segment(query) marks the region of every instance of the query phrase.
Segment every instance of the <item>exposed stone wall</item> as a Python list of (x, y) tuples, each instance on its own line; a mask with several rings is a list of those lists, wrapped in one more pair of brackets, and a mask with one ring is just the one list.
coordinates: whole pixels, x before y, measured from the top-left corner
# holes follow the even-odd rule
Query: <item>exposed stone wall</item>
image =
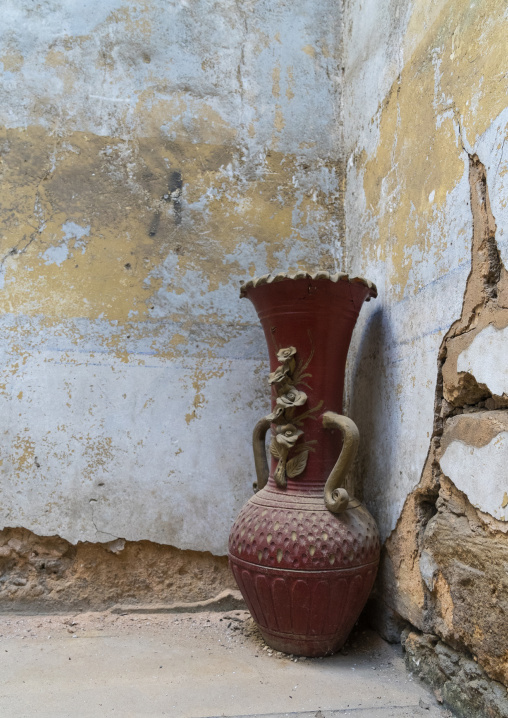
[(183, 602), (187, 604), (216, 597), (226, 588), (235, 588), (234, 579), (227, 565), (227, 559), (204, 552), (185, 551), (147, 541), (129, 542), (119, 539), (104, 544), (81, 543), (74, 545), (58, 537), (42, 538), (24, 529), (6, 529), (0, 533), (0, 582), (1, 610), (34, 613), (52, 613), (87, 610), (101, 610), (115, 606), (166, 606)]
[[(507, 598), (508, 528), (506, 468), (508, 461), (508, 385), (506, 369), (507, 327), (508, 152), (507, 63), (504, 47), (508, 21), (505, 3), (447, 0), (431, 3), (406, 0), (387, 4), (349, 1), (345, 13), (344, 138), (347, 164), (346, 213), (348, 269), (373, 279), (380, 289), (380, 301), (368, 307), (356, 332), (349, 375), (349, 412), (359, 426), (363, 444), (356, 469), (358, 487), (378, 520), (385, 544), (376, 595), (370, 614), (382, 632), (395, 641), (408, 622), (428, 636), (424, 651), (437, 651), (438, 644), (450, 647), (466, 660), (477, 661), (482, 680), (508, 684), (508, 605)], [(462, 715), (498, 715), (482, 693), (468, 712), (455, 697), (457, 686), (445, 698)], [(451, 684), (459, 685), (465, 676), (457, 669)]]
[(436, 696), (439, 702), (454, 706), (458, 714), (467, 718), (504, 718), (508, 713), (508, 694), (504, 686), (498, 682), (490, 680), (478, 663), (439, 640), (435, 636), (413, 632), (403, 632), (402, 639), (406, 655), (406, 666), (417, 676), (434, 686)]
[(341, 80), (338, 66), (340, 15), (337, 3), (191, 0), (91, 0), (81, 3), (2, 0), (0, 50), (0, 148), (2, 187), (0, 199), (0, 329), (2, 337), (0, 376), (0, 526), (23, 527), (42, 537), (58, 536), (69, 542), (144, 541), (224, 555), (229, 528), (252, 487), (251, 430), (268, 405), (265, 377), (266, 348), (253, 308), (238, 297), (239, 281), (253, 274), (298, 267), (338, 269), (341, 263), (341, 173), (338, 106)]

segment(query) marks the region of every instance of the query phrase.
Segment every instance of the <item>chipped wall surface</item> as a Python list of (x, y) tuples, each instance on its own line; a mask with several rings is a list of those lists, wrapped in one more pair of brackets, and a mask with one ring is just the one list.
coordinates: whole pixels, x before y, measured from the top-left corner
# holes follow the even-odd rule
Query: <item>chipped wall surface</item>
[(25, 529), (6, 529), (0, 533), (0, 570), (2, 574), (1, 601), (2, 612), (54, 613), (78, 610), (103, 610), (114, 605), (168, 606), (180, 602), (186, 604), (219, 596), (225, 587), (232, 588), (235, 584), (227, 563), (227, 558), (204, 552), (186, 551), (147, 541), (127, 542), (122, 539), (106, 542), (72, 544), (59, 537), (40, 537)]
[(0, 83), (1, 230), (0, 235), (0, 326), (2, 331), (0, 394), (2, 502), (0, 524), (77, 541), (143, 540), (224, 554), (229, 527), (252, 488), (251, 429), (268, 404), (264, 341), (252, 307), (237, 296), (240, 279), (274, 270), (305, 267), (335, 269), (341, 265), (340, 75), (338, 68), (340, 13), (336, 3), (194, 0), (165, 1), (93, 0), (34, 4), (26, 0), (1, 0)]
[(508, 412), (485, 412), (459, 415), (450, 419), (446, 424), (441, 443), (442, 452), (439, 462), (442, 471), (475, 507), (497, 519), (508, 521), (508, 489), (506, 473), (508, 462)]
[(407, 622), (474, 656), (491, 678), (508, 683), (508, 607), (505, 600), (507, 555), (506, 410), (508, 403), (506, 368), (508, 313), (506, 265), (508, 261), (508, 63), (506, 55), (508, 11), (505, 1), (406, 0), (378, 3), (373, 0), (345, 2), (343, 116), (346, 175), (345, 210), (347, 269), (377, 283), (381, 298), (364, 309), (353, 340), (348, 378), (349, 413), (359, 426), (362, 443), (356, 470), (357, 482), (386, 539), (377, 592), (378, 614)]
[(476, 335), (473, 340), (459, 355), (457, 361), (457, 371), (467, 373), (474, 377), (478, 383), (488, 387), (493, 394), (500, 396), (508, 393), (508, 364), (506, 360), (506, 352), (508, 345), (508, 328), (498, 329), (493, 324), (489, 325)]
[(407, 622), (434, 638), (410, 641), (412, 653), (446, 645), (477, 660), (485, 677), (508, 684), (507, 492), (504, 468), (508, 449), (506, 349), (508, 318), (508, 70), (505, 44), (508, 10), (502, 0), (350, 0), (340, 3), (186, 0), (177, 2), (112, 0), (37, 4), (0, 0), (4, 28), (0, 38), (0, 171), (2, 176), (0, 251), (0, 401), (2, 485), (0, 555), (4, 593), (12, 605), (65, 603), (106, 605), (119, 600), (133, 571), (132, 600), (164, 600), (165, 592), (205, 597), (229, 582), (223, 555), (229, 528), (252, 485), (251, 429), (268, 406), (264, 340), (252, 307), (238, 298), (238, 282), (247, 277), (281, 269), (344, 269), (377, 282), (380, 298), (363, 309), (349, 355), (347, 404), (363, 438), (356, 468), (357, 487), (377, 519), (385, 543), (376, 596), (380, 630)]
[[(503, 143), (508, 121), (504, 49), (507, 10), (504, 3), (467, 3), (458, 1), (427, 3), (392, 2), (388, 7), (378, 3), (348, 3), (346, 15), (344, 101), (345, 150), (347, 157), (346, 211), (348, 260), (352, 269), (374, 280), (380, 288), (381, 301), (364, 312), (363, 325), (357, 333), (356, 396), (367, 441), (382, 449), (366, 453), (366, 494), (376, 506), (384, 537), (394, 528), (407, 493), (418, 483), (432, 430), (437, 352), (446, 331), (460, 314), (465, 284), (470, 268), (472, 222), (470, 198), (468, 153), (477, 153), (494, 178), (489, 190), (499, 235), (503, 240), (508, 190), (504, 180), (508, 159)], [(374, 387), (360, 378), (374, 371)], [(371, 354), (378, 345), (381, 356)]]

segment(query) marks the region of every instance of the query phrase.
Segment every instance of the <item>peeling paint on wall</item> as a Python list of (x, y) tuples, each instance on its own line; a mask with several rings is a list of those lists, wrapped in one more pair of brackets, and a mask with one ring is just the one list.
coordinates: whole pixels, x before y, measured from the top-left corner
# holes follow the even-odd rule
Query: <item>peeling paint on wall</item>
[[(355, 359), (350, 368), (351, 411), (363, 435), (363, 450), (359, 470), (366, 500), (375, 512), (385, 538), (395, 526), (407, 494), (419, 481), (432, 429), (435, 382), (435, 358), (447, 329), (461, 312), (464, 289), (469, 272), (472, 228), (469, 179), (469, 156), (476, 152), (487, 168), (495, 168), (490, 188), (493, 208), (507, 204), (502, 177), (508, 169), (508, 160), (503, 139), (508, 133), (508, 117), (506, 109), (507, 80), (499, 70), (505, 63), (503, 46), (508, 20), (505, 4), (490, 2), (479, 17), (477, 5), (454, 0), (432, 4), (397, 2), (386, 8), (362, 8), (351, 2), (345, 16), (344, 138), (347, 161), (347, 183), (345, 203), (347, 226), (346, 246), (348, 270), (374, 280), (380, 290), (380, 303), (364, 311), (355, 334), (351, 354)], [(503, 243), (507, 217), (505, 208), (496, 218), (498, 236)], [(374, 389), (366, 378), (375, 376)], [(361, 75), (366, 85), (357, 83)], [(488, 45), (490, 53), (481, 52)]]
[(494, 394), (500, 396), (504, 394), (508, 395), (508, 365), (506, 361), (508, 341), (508, 329), (497, 329), (491, 324), (476, 335), (471, 343), (458, 357), (457, 368), (459, 372), (467, 372), (474, 376), (477, 382), (483, 384)]
[(1, 523), (72, 541), (147, 540), (224, 554), (229, 526), (252, 486), (250, 434), (255, 421), (266, 411), (268, 393), (263, 383), (265, 348), (254, 312), (237, 299), (240, 280), (277, 269), (340, 268), (342, 170), (338, 118), (341, 78), (337, 70), (340, 27), (337, 5), (300, 0), (296, 4), (199, 0), (189, 3), (153, 0), (136, 6), (124, 0), (43, 5), (5, 1), (2, 6), (0, 117), (1, 228), (0, 235), (0, 324), (3, 336), (0, 386), (2, 507)]
[(453, 441), (447, 448), (440, 461), (441, 468), (444, 474), (451, 479), (457, 488), (465, 493), (471, 503), (479, 509), (500, 520), (508, 521), (508, 511), (506, 506), (505, 497), (508, 486), (506, 479), (506, 467), (508, 460), (508, 432), (501, 433), (487, 445), (483, 447), (472, 447), (461, 441)]
[[(384, 634), (396, 641), (407, 621), (438, 646), (441, 640), (474, 657), (492, 680), (508, 683), (505, 563), (508, 556), (505, 492), (505, 420), (498, 417), (507, 411), (502, 347), (508, 322), (508, 283), (506, 270), (508, 135), (506, 36), (508, 28), (508, 9), (498, 0), (487, 2), (397, 0), (387, 3), (351, 1), (344, 6), (344, 142), (346, 169), (345, 212), (347, 270), (376, 281), (381, 301), (363, 311), (353, 338), (348, 376), (348, 411), (360, 428), (361, 444), (355, 475), (360, 492), (379, 523), (385, 543), (372, 616)], [(479, 698), (483, 710), (499, 716), (505, 690), (493, 683), (491, 694), (500, 696), (496, 709)], [(460, 677), (450, 677), (452, 704), (459, 710)]]

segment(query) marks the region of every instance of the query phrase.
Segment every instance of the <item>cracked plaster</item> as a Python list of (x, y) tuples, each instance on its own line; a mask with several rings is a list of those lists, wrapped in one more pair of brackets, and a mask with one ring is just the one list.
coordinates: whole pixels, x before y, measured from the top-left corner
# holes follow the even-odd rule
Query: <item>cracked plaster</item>
[[(503, 178), (508, 168), (503, 136), (508, 133), (505, 84), (497, 84), (498, 73), (483, 76), (471, 57), (487, 72), (486, 59), (475, 53), (477, 24), (473, 9), (458, 0), (434, 4), (395, 2), (371, 13), (353, 1), (345, 13), (344, 140), (347, 157), (347, 184), (345, 198), (347, 270), (371, 278), (379, 288), (379, 302), (363, 311), (351, 347), (348, 389), (350, 412), (359, 425), (362, 443), (357, 472), (365, 499), (380, 523), (382, 536), (386, 538), (395, 527), (407, 495), (419, 483), (433, 428), (436, 360), (444, 335), (462, 311), (464, 291), (469, 274), (473, 225), (470, 202), (469, 155), (476, 153), (487, 168), (496, 168), (489, 185), (492, 206), (499, 210), (496, 237), (504, 237), (506, 226), (506, 195)], [(482, 17), (482, 42), (488, 42), (502, 66), (501, 40), (506, 24), (506, 9), (493, 1)]]
[(265, 344), (254, 312), (238, 300), (238, 283), (249, 276), (282, 269), (340, 269), (342, 248), (334, 243), (342, 231), (339, 109), (341, 78), (336, 61), (340, 50), (340, 18), (337, 5), (299, 0), (296, 4), (199, 0), (192, 3), (156, 0), (137, 6), (123, 0), (87, 1), (78, 5), (2, 2), (0, 137), (2, 196), (0, 323), (4, 337), (0, 381), (2, 526), (22, 526), (41, 535), (59, 535), (75, 545), (81, 541), (144, 540), (224, 554), (231, 522), (252, 489), (250, 430), (266, 409)]
[(462, 441), (452, 441), (440, 460), (440, 465), (443, 472), (455, 485), (459, 490), (465, 493), (471, 503), (479, 509), (497, 519), (508, 521), (508, 484), (506, 480), (506, 467), (508, 459), (508, 431), (504, 431), (483, 448), (472, 447)]
[[(381, 299), (363, 312), (353, 338), (348, 375), (348, 413), (359, 426), (361, 443), (354, 476), (360, 492), (379, 523), (385, 543), (371, 616), (383, 634), (398, 637), (405, 621), (437, 641), (438, 637), (464, 654), (473, 655), (491, 680), (508, 682), (506, 608), (505, 435), (505, 422), (498, 418), (508, 406), (505, 396), (497, 396), (504, 374), (501, 346), (507, 322), (506, 221), (508, 160), (505, 141), (508, 134), (506, 54), (504, 50), (508, 16), (505, 3), (497, 0), (482, 3), (453, 0), (370, 3), (355, 1), (345, 4), (344, 138), (346, 169), (345, 213), (347, 270), (376, 281)], [(462, 709), (450, 691), (450, 706)], [(449, 428), (461, 424), (452, 440)], [(478, 697), (479, 704), (486, 711), (486, 698)]]
[[(229, 521), (249, 492), (243, 468), (250, 465), (249, 427), (265, 408), (264, 345), (253, 314), (237, 303), (236, 283), (247, 275), (309, 265), (343, 269), (376, 281), (381, 298), (364, 309), (352, 343), (348, 376), (348, 411), (358, 424), (363, 442), (356, 469), (357, 484), (387, 540), (379, 585), (392, 610), (418, 627), (477, 655), (490, 677), (506, 680), (502, 596), (498, 600), (505, 522), (497, 520), (490, 496), (497, 484), (479, 485), (478, 476), (498, 469), (502, 431), (475, 448), (464, 418), (460, 435), (443, 447), (445, 475), (439, 467), (442, 428), (473, 403), (477, 414), (494, 407), (499, 368), (491, 367), (488, 382), (482, 382), (478, 346), (506, 326), (506, 196), (508, 115), (505, 41), (508, 11), (501, 0), (479, 3), (456, 0), (346, 3), (341, 19), (334, 4), (327, 9), (302, 0), (297, 8), (256, 2), (216, 4), (203, 0), (192, 5), (171, 2), (165, 16), (156, 1), (142, 12), (117, 2), (104, 2), (90, 29), (90, 17), (60, 7), (40, 33), (40, 20), (27, 3), (6, 3), (1, 151), (7, 213), (1, 251), (4, 282), (0, 305), (4, 337), (0, 406), (10, 450), (1, 457), (7, 495), (5, 522), (66, 536), (71, 542), (142, 538), (223, 552)], [(177, 207), (167, 181), (174, 170), (184, 179)], [(66, 222), (91, 228), (86, 238), (65, 236)], [(217, 405), (228, 406), (227, 425), (217, 424)], [(47, 265), (41, 257), (57, 249), (57, 261)], [(480, 197), (485, 173), (487, 202)], [(76, 471), (68, 471), (70, 449)], [(459, 464), (470, 472), (457, 477)]]
[(500, 396), (508, 393), (508, 366), (506, 362), (506, 351), (508, 343), (508, 328), (498, 329), (490, 325), (474, 336), (473, 340), (466, 349), (459, 354), (456, 369), (460, 372), (467, 372), (473, 376), (477, 382), (485, 385), (491, 393)]

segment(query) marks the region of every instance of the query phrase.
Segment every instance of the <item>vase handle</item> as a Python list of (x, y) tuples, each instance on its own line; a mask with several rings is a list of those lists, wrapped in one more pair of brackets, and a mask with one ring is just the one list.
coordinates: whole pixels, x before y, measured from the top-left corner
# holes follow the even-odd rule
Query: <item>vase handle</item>
[(256, 492), (265, 487), (267, 483), (269, 475), (269, 470), (265, 442), (265, 436), (271, 424), (271, 420), (267, 417), (263, 417), (255, 426), (253, 433), (253, 448), (255, 467), (257, 480), (253, 485), (254, 491)]
[(328, 411), (323, 414), (323, 427), (329, 429), (340, 429), (343, 435), (343, 445), (339, 456), (325, 485), (324, 492), (324, 497), (326, 508), (335, 514), (345, 511), (348, 507), (350, 496), (343, 486), (345, 478), (356, 456), (359, 442), (359, 432), (355, 423), (347, 417)]

